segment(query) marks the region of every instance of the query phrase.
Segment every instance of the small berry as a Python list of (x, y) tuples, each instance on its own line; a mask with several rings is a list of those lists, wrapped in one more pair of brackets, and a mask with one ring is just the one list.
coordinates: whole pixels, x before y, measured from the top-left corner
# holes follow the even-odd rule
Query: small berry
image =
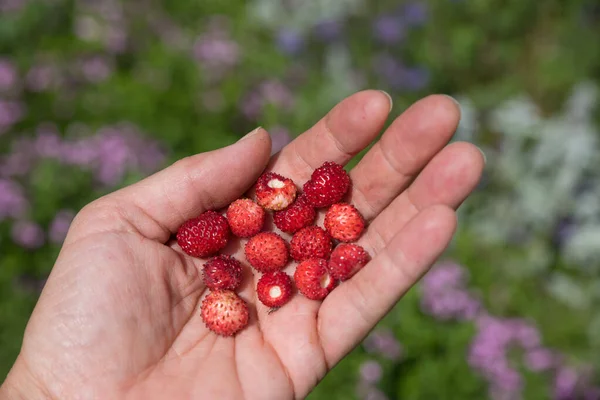
[(336, 287), (337, 283), (335, 279), (331, 276), (326, 267), (328, 262), (325, 259), (313, 258), (304, 261), (298, 265), (294, 275), (294, 281), (299, 291), (306, 297), (313, 300), (322, 300)]
[(257, 292), (258, 298), (262, 303), (268, 307), (277, 308), (282, 306), (290, 300), (292, 295), (292, 281), (289, 275), (282, 271), (274, 271), (262, 275), (257, 284)]
[(237, 236), (243, 238), (249, 238), (259, 233), (262, 229), (265, 222), (266, 213), (263, 208), (251, 200), (249, 199), (238, 199), (230, 205), (227, 211), (227, 217), (232, 233)]
[(275, 212), (273, 217), (274, 219), (274, 223), (281, 231), (292, 234), (295, 233), (301, 229), (310, 225), (315, 221), (316, 215), (315, 209), (309, 204), (304, 195), (302, 195), (290, 206), (283, 210)]
[(331, 253), (332, 247), (331, 239), (327, 232), (321, 228), (316, 226), (309, 226), (298, 231), (292, 238), (290, 248), (292, 258), (297, 261), (302, 261), (311, 258), (322, 258), (327, 259)]
[(177, 241), (182, 250), (187, 254), (191, 256), (203, 258), (212, 255), (216, 253), (225, 247), (229, 239), (230, 231), (228, 223), (225, 217), (214, 211), (207, 211), (196, 218), (186, 221), (179, 229), (177, 235)]
[(352, 205), (344, 203), (339, 203), (331, 206), (328, 210), (325, 217), (324, 225), (329, 234), (334, 238), (342, 242), (353, 242), (357, 240), (365, 229), (365, 222), (359, 211)]
[(327, 162), (314, 171), (309, 181), (305, 183), (303, 189), (309, 202), (315, 207), (327, 207), (342, 200), (342, 199), (347, 192), (350, 186), (350, 178), (341, 165), (331, 162)]
[(240, 262), (231, 256), (224, 255), (220, 255), (213, 258), (206, 263), (203, 268), (203, 273), (204, 281), (207, 287), (212, 290), (234, 290), (241, 285), (242, 277), (242, 266)]
[(276, 211), (285, 209), (294, 202), (297, 192), (297, 188), (293, 181), (290, 179), (274, 173), (269, 172), (262, 175), (258, 180), (256, 186), (256, 193), (257, 203), (265, 209)]
[(207, 328), (219, 335), (224, 336), (232, 336), (248, 325), (249, 315), (247, 304), (237, 294), (232, 291), (224, 290), (217, 290), (209, 293), (202, 302), (201, 311), (202, 318)]
[(248, 261), (255, 269), (263, 273), (280, 270), (288, 263), (289, 255), (287, 244), (280, 236), (272, 232), (263, 232), (253, 237), (246, 243), (245, 250), (245, 254)]
[(332, 275), (337, 279), (344, 281), (349, 279), (370, 261), (370, 256), (362, 247), (355, 244), (340, 244), (332, 252), (328, 265), (328, 269)]

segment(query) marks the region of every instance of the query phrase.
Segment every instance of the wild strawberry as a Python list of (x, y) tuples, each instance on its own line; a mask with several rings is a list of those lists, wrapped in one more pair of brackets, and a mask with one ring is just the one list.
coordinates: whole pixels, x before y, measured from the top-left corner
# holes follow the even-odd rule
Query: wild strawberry
[(177, 241), (182, 250), (187, 254), (191, 256), (203, 258), (216, 253), (225, 247), (229, 239), (230, 231), (228, 223), (225, 217), (214, 211), (207, 211), (196, 218), (186, 221), (179, 229), (177, 233)]
[(257, 292), (258, 298), (262, 303), (268, 307), (277, 308), (282, 306), (290, 300), (292, 295), (292, 280), (284, 271), (274, 271), (262, 275), (257, 284)]
[(304, 261), (298, 265), (294, 275), (294, 279), (296, 286), (301, 293), (306, 297), (313, 300), (322, 300), (336, 287), (337, 283), (335, 279), (330, 274), (326, 267), (328, 262), (325, 259), (313, 258)]
[(327, 207), (342, 200), (342, 199), (347, 192), (350, 186), (350, 179), (347, 173), (341, 165), (331, 162), (327, 162), (314, 171), (309, 181), (305, 183), (303, 189), (308, 201), (315, 207)]
[(241, 263), (233, 257), (225, 255), (220, 255), (208, 261), (203, 267), (203, 273), (204, 281), (207, 287), (212, 290), (235, 290), (241, 284), (243, 276)]
[(311, 258), (322, 258), (327, 259), (331, 253), (332, 247), (331, 239), (325, 230), (316, 226), (309, 226), (298, 231), (292, 238), (290, 248), (290, 252), (293, 259), (297, 261), (302, 261)]
[(255, 190), (256, 193), (257, 203), (265, 209), (274, 211), (283, 210), (293, 203), (296, 197), (297, 188), (292, 180), (271, 172), (269, 172), (264, 174), (258, 179)]
[(227, 217), (232, 233), (237, 236), (243, 238), (248, 238), (255, 235), (261, 231), (265, 222), (266, 213), (263, 208), (251, 200), (249, 199), (238, 199), (230, 205), (227, 211)]
[(255, 269), (263, 273), (280, 270), (288, 263), (289, 255), (287, 244), (280, 236), (272, 232), (263, 232), (253, 237), (246, 243), (245, 250), (245, 254), (248, 261)]
[(249, 315), (247, 304), (237, 294), (232, 291), (224, 290), (217, 290), (209, 293), (202, 302), (201, 309), (201, 316), (207, 328), (219, 335), (224, 336), (232, 336), (248, 325)]
[(292, 234), (297, 232), (299, 230), (310, 225), (315, 221), (316, 215), (315, 209), (309, 204), (304, 195), (302, 195), (291, 205), (285, 209), (274, 213), (274, 223), (281, 231)]
[(370, 256), (361, 246), (354, 244), (340, 244), (332, 252), (328, 265), (328, 269), (333, 277), (340, 280), (344, 281), (349, 279), (370, 261)]
[(339, 203), (331, 206), (328, 210), (325, 217), (324, 225), (329, 234), (335, 239), (344, 242), (353, 242), (357, 240), (365, 229), (365, 222), (359, 211), (352, 205), (344, 203)]

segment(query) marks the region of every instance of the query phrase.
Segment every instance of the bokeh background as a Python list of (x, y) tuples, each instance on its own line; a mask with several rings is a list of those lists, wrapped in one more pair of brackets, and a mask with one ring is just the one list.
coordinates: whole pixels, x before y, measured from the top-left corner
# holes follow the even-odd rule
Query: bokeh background
[(139, 179), (183, 156), (228, 145), (260, 124), (269, 130), (278, 149), (317, 120), (343, 97), (364, 88), (379, 88), (393, 94), (395, 117), (413, 101), (433, 92), (449, 93), (460, 102), (463, 116), (455, 140), (469, 140), (481, 147), (487, 156), (486, 174), (473, 197), (461, 207), (459, 232), (446, 255), (347, 359), (337, 366), (309, 398), (316, 399), (600, 399), (600, 91), (600, 4), (593, 0), (432, 0), (426, 1), (374, 0), (0, 0), (0, 381), (5, 376), (18, 353), (23, 330), (74, 214), (89, 201)]

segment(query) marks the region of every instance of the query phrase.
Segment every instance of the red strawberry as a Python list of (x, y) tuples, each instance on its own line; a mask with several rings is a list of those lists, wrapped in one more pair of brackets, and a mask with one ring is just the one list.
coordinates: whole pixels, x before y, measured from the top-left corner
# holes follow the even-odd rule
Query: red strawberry
[(310, 226), (300, 230), (292, 237), (290, 249), (292, 258), (297, 261), (302, 261), (311, 258), (322, 258), (327, 259), (331, 253), (332, 247), (331, 239), (325, 230), (316, 226)]
[(341, 165), (331, 162), (327, 162), (314, 171), (309, 181), (305, 183), (303, 189), (308, 201), (315, 207), (327, 207), (342, 200), (342, 199), (347, 192), (350, 186), (350, 179), (347, 173)]
[(287, 244), (279, 235), (271, 232), (263, 232), (251, 238), (247, 243), (245, 247), (245, 254), (248, 261), (255, 269), (261, 272), (268, 272), (280, 270), (288, 263), (289, 255)]
[(182, 250), (187, 254), (191, 256), (204, 258), (216, 253), (225, 247), (229, 239), (230, 231), (228, 223), (225, 217), (214, 211), (207, 211), (196, 218), (186, 221), (179, 229), (177, 233), (177, 241)]
[(274, 173), (269, 172), (262, 175), (257, 182), (255, 191), (258, 204), (266, 209), (276, 211), (287, 208), (296, 199), (297, 188), (293, 181), (290, 179)]
[(284, 210), (275, 212), (274, 215), (274, 223), (281, 231), (292, 234), (297, 232), (299, 230), (312, 224), (316, 217), (316, 210), (309, 204), (304, 195), (302, 195), (290, 206)]
[(334, 250), (331, 255), (328, 265), (328, 269), (333, 277), (342, 281), (348, 280), (365, 265), (370, 261), (370, 256), (362, 247), (355, 244), (339, 244)]
[(264, 274), (259, 280), (256, 288), (258, 298), (262, 303), (268, 307), (277, 308), (282, 306), (290, 300), (292, 295), (292, 280), (284, 271), (275, 271)]
[(241, 284), (242, 278), (242, 266), (240, 262), (231, 256), (224, 255), (220, 255), (213, 258), (206, 263), (203, 268), (203, 273), (204, 281), (207, 287), (212, 290), (235, 290)]
[(232, 233), (238, 237), (247, 238), (254, 236), (262, 230), (265, 220), (266, 214), (263, 208), (251, 200), (249, 199), (238, 199), (230, 205), (227, 211), (227, 217)]
[(202, 318), (206, 326), (212, 331), (221, 336), (232, 336), (248, 325), (249, 314), (247, 304), (237, 294), (232, 291), (226, 290), (217, 290), (209, 293), (202, 302), (201, 311)]
[(365, 229), (365, 222), (359, 211), (352, 205), (344, 203), (339, 203), (331, 206), (328, 210), (325, 217), (324, 225), (329, 234), (335, 239), (344, 242), (353, 242), (357, 240)]
[(336, 287), (337, 283), (335, 279), (331, 276), (326, 267), (328, 262), (325, 259), (313, 258), (304, 261), (298, 265), (294, 275), (294, 281), (299, 291), (306, 297), (313, 300), (322, 300)]

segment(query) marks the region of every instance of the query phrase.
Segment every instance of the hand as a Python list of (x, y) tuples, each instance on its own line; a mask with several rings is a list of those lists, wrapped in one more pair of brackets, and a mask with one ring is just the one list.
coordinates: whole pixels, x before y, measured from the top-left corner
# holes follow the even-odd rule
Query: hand
[(187, 257), (171, 239), (182, 222), (209, 209), (223, 208), (247, 191), (267, 166), (301, 185), (319, 165), (328, 160), (345, 163), (374, 140), (384, 125), (391, 105), (387, 96), (377, 90), (357, 93), (338, 104), (327, 116), (269, 160), (271, 139), (262, 128), (235, 144), (216, 151), (191, 156), (142, 181), (100, 199), (85, 207), (77, 216), (26, 329), (21, 352), (1, 391), (2, 398), (109, 399), (285, 399), (305, 397), (335, 364), (351, 351), (424, 273), (448, 245), (456, 225), (455, 209), (478, 183), (485, 159), (475, 146), (463, 142), (446, 146), (459, 121), (459, 107), (446, 96), (431, 96), (414, 104), (397, 119), (351, 172), (353, 183), (351, 201), (371, 224), (359, 242), (374, 259), (353, 278), (337, 287), (323, 302), (311, 301), (297, 294), (291, 302), (272, 314), (255, 298), (256, 275), (251, 277), (250, 266), (240, 295), (251, 305), (250, 325), (233, 338), (219, 337), (206, 329), (198, 311), (205, 288), (200, 273), (203, 260)]

